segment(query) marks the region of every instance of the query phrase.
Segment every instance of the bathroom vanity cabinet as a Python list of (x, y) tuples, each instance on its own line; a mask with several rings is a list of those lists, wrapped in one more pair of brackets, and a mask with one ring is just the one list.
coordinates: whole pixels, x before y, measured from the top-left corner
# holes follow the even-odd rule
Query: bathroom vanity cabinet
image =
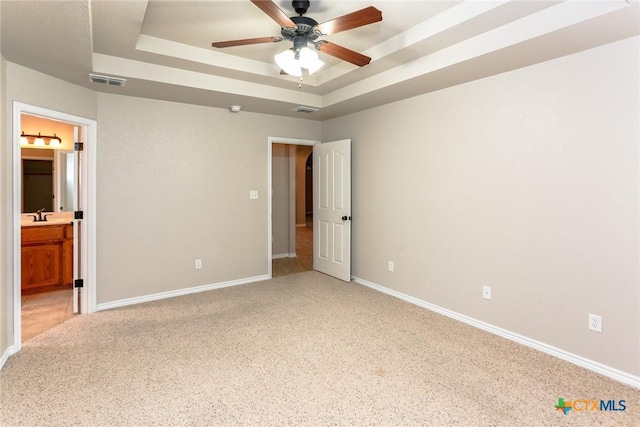
[(21, 226), (21, 237), (22, 241), (21, 252), (21, 287), (23, 295), (27, 295), (71, 287), (73, 280), (73, 226), (69, 223), (26, 226)]

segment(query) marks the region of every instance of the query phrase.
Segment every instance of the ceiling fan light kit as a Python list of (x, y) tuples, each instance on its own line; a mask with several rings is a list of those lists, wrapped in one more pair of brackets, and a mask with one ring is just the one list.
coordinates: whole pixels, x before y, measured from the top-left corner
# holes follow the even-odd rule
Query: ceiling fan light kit
[(265, 37), (217, 42), (212, 43), (212, 47), (221, 48), (263, 43), (279, 42), (283, 40), (291, 41), (294, 46), (274, 56), (276, 63), (286, 74), (301, 77), (304, 68), (310, 75), (320, 69), (325, 63), (318, 58), (318, 51), (361, 67), (370, 63), (371, 58), (349, 49), (325, 40), (317, 40), (321, 37), (381, 21), (382, 17), (382, 12), (371, 6), (320, 24), (313, 19), (302, 15), (306, 13), (311, 3), (307, 0), (292, 0), (292, 7), (300, 16), (289, 17), (271, 0), (250, 0), (259, 8), (281, 26), (281, 37)]
[(310, 75), (314, 73), (324, 65), (324, 62), (320, 60), (316, 52), (307, 47), (304, 47), (296, 52), (294, 48), (288, 49), (274, 57), (277, 64), (283, 71), (289, 75), (300, 77), (302, 74), (302, 69), (307, 69)]

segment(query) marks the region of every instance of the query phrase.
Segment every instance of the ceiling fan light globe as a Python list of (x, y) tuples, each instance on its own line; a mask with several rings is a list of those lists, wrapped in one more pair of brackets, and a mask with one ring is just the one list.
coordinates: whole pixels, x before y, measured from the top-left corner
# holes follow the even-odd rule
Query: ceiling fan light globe
[(310, 75), (311, 75), (320, 69), (324, 64), (324, 62), (319, 59), (318, 58), (315, 62), (308, 67), (307, 67), (309, 74)]
[(298, 77), (302, 75), (301, 67), (299, 61), (295, 59), (295, 54), (292, 49), (288, 49), (283, 52), (279, 54), (275, 55), (274, 59), (278, 66), (285, 72), (290, 75)]
[(318, 55), (315, 51), (307, 47), (305, 47), (301, 49), (300, 48), (299, 57), (300, 66), (307, 69), (311, 68), (315, 63), (319, 60)]

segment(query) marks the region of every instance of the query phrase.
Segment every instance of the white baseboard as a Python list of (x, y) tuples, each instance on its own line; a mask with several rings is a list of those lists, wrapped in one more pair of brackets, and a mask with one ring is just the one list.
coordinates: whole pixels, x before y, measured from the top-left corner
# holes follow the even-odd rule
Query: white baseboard
[(297, 255), (294, 251), (294, 253), (285, 253), (272, 255), (272, 259), (294, 258), (298, 257), (297, 256)]
[(365, 280), (357, 277), (353, 277), (354, 282), (395, 297), (421, 307), (435, 312), (470, 325), (545, 353), (587, 369), (636, 388), (640, 388), (640, 377), (621, 371), (617, 369), (566, 351), (542, 342), (527, 337), (470, 317), (438, 306), (410, 296)]
[(9, 346), (5, 351), (0, 358), (0, 371), (4, 366), (9, 357), (15, 353), (15, 346)]
[(270, 279), (268, 275), (263, 275), (252, 277), (206, 285), (153, 294), (149, 295), (125, 299), (96, 305), (96, 311), (105, 310), (125, 306), (147, 302), (200, 292), (251, 283)]

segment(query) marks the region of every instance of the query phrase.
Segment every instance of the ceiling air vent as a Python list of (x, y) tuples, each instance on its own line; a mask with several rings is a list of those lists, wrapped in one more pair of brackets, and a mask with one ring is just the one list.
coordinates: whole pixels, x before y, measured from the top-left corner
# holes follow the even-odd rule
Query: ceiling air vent
[(125, 86), (127, 80), (126, 79), (109, 76), (100, 75), (89, 73), (91, 81), (95, 83), (106, 84), (112, 86), (116, 86), (121, 87)]
[(292, 109), (292, 111), (296, 112), (307, 113), (311, 113), (319, 111), (319, 108), (312, 107), (306, 106), (299, 106)]

